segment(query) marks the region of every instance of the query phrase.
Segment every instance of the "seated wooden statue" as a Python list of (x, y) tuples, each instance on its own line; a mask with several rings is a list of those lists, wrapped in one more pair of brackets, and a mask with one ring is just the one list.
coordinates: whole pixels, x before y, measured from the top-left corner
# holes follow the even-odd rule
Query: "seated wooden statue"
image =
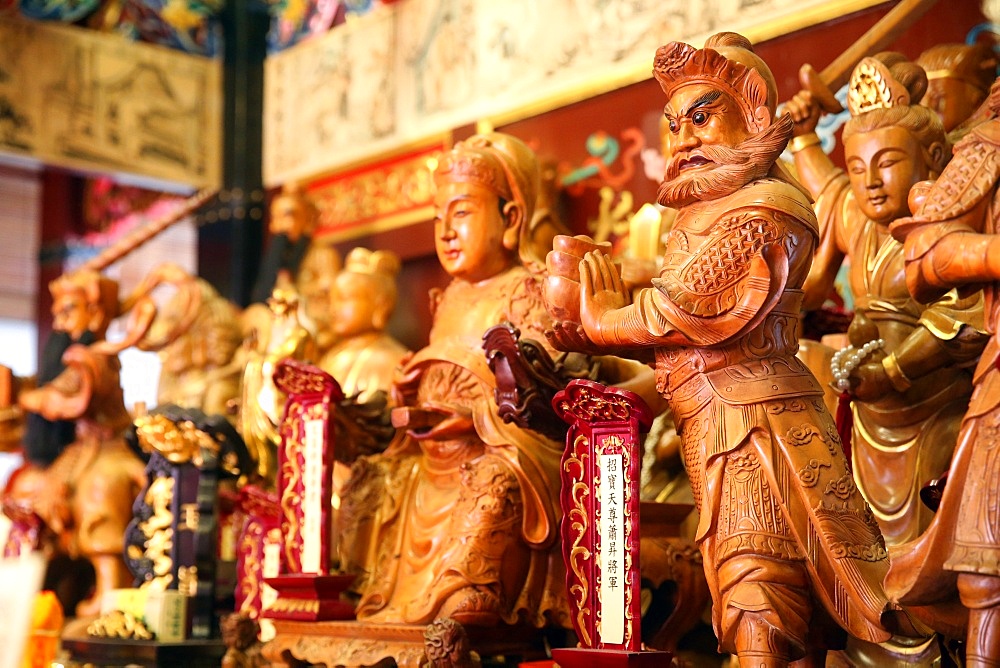
[(397, 437), (384, 454), (358, 459), (343, 495), (341, 561), (346, 570), (359, 573), (358, 622), (391, 622), (424, 625), (445, 617), (472, 626), (524, 620), (539, 626), (550, 620), (561, 621), (566, 611), (562, 567), (556, 543), (558, 532), (558, 466), (563, 443), (500, 420), (493, 399), (495, 381), (483, 350), (483, 334), (492, 326), (507, 320), (520, 329), (523, 337), (544, 341), (543, 331), (550, 323), (543, 304), (538, 278), (525, 269), (519, 256), (520, 239), (532, 217), (538, 178), (535, 156), (519, 139), (501, 134), (485, 134), (461, 142), (443, 157), (436, 171), (435, 243), (439, 260), (453, 281), (434, 298), (434, 318), (429, 345), (407, 360), (395, 389)]
[(667, 239), (662, 271), (652, 287), (640, 290), (634, 300), (607, 254), (589, 251), (560, 288), (545, 294), (555, 310), (568, 314), (553, 332), (561, 348), (654, 352), (658, 385), (672, 409), (701, 521), (696, 534), (713, 598), (713, 621), (721, 650), (738, 653), (741, 666), (782, 666), (806, 657), (822, 666), (826, 649), (841, 647), (848, 633), (877, 643), (891, 637), (882, 623), (896, 622), (880, 585), (889, 563), (878, 525), (853, 480), (819, 383), (796, 357), (801, 290), (817, 239), (817, 223), (807, 195), (776, 161), (792, 132), (792, 119), (776, 114), (776, 84), (769, 69), (740, 34), (722, 33), (711, 37), (703, 50), (675, 42), (657, 50), (653, 71), (667, 98), (666, 173), (658, 192), (659, 203), (680, 209)]
[(355, 248), (348, 254), (344, 268), (335, 278), (329, 298), (331, 306), (330, 328), (338, 340), (320, 361), (319, 366), (337, 380), (345, 397), (355, 397), (358, 402), (365, 402), (380, 391), (389, 393), (396, 370), (407, 351), (405, 347), (384, 331), (396, 303), (396, 279), (400, 266), (398, 257), (390, 251), (372, 251), (362, 248)]

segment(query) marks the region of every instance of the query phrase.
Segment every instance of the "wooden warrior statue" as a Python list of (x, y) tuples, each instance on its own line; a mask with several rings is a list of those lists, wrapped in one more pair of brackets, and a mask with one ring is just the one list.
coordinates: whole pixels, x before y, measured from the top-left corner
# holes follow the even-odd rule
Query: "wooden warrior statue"
[[(940, 507), (924, 535), (900, 549), (885, 582), (887, 593), (905, 605), (920, 606), (914, 609), (936, 629), (951, 637), (961, 636), (967, 622), (966, 666), (980, 668), (999, 665), (1000, 649), (1000, 461), (997, 455), (1000, 438), (1000, 300), (1000, 202), (997, 197), (1000, 180), (1000, 85), (995, 83), (982, 111), (989, 120), (973, 128), (955, 148), (954, 158), (930, 191), (917, 185), (910, 196), (916, 215), (894, 222), (891, 233), (905, 242), (907, 282), (917, 299), (929, 301), (954, 287), (973, 292), (986, 285), (986, 324), (991, 336), (973, 376), (974, 387), (971, 402), (964, 419)], [(956, 597), (963, 605), (955, 609)]]
[(882, 622), (888, 605), (880, 583), (888, 567), (886, 548), (874, 517), (854, 483), (820, 385), (796, 356), (801, 291), (819, 235), (808, 196), (776, 161), (793, 131), (789, 116), (776, 117), (776, 86), (770, 70), (741, 35), (722, 33), (711, 37), (703, 50), (678, 42), (661, 47), (656, 54), (653, 71), (667, 98), (666, 173), (657, 195), (661, 204), (680, 209), (666, 243), (663, 267), (653, 286), (630, 296), (609, 256), (597, 251), (584, 255), (576, 288), (546, 292), (554, 312), (567, 313), (579, 299), (578, 316), (559, 323), (552, 335), (562, 348), (591, 348), (632, 355), (654, 350), (658, 386), (672, 409), (701, 521), (696, 533), (713, 597), (713, 621), (722, 651), (738, 653), (741, 666), (782, 666), (804, 657), (820, 660), (827, 649), (841, 647), (846, 633), (877, 642), (891, 637)]

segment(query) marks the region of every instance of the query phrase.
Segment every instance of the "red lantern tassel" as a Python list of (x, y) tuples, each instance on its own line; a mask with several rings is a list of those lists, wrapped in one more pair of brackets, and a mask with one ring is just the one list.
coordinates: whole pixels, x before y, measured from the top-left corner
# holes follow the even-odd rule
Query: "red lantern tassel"
[(847, 392), (843, 392), (839, 395), (836, 416), (836, 424), (838, 433), (841, 439), (843, 451), (847, 461), (847, 467), (850, 472), (852, 468), (851, 442), (853, 427), (853, 413), (851, 407), (851, 395)]

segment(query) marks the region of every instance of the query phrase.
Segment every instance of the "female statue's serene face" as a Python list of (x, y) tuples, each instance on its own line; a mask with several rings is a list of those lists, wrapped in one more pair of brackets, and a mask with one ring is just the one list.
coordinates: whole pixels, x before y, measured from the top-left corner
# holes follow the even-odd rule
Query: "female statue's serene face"
[(467, 182), (448, 182), (440, 185), (435, 196), (435, 244), (438, 257), (444, 269), (453, 277), (472, 282), (477, 282), (493, 277), (513, 265), (515, 255), (504, 245), (504, 234), (507, 228), (507, 221), (500, 211), (498, 196), (483, 186)]
[(915, 137), (906, 129), (898, 126), (892, 126), (850, 135), (845, 141), (845, 160), (853, 192), (860, 208), (865, 215), (877, 223), (885, 225), (900, 217), (909, 215), (907, 199), (911, 186), (928, 178), (929, 172), (921, 146)]

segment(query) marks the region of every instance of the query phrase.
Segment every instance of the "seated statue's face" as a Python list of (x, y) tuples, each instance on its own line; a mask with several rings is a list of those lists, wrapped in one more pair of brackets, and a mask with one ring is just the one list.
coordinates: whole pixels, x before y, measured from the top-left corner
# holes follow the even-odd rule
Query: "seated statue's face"
[(507, 220), (501, 212), (499, 197), (488, 189), (478, 184), (466, 182), (448, 182), (440, 185), (435, 196), (436, 217), (435, 222), (435, 246), (440, 263), (451, 277), (471, 282), (477, 282), (493, 277), (513, 265), (515, 261), (514, 249), (508, 248), (504, 241), (504, 234), (507, 228)]
[(845, 141), (845, 160), (853, 192), (861, 211), (869, 218), (877, 223), (885, 225), (900, 217), (909, 215), (907, 200), (910, 189), (916, 183), (928, 178), (929, 172), (921, 146), (913, 134), (903, 127), (891, 126), (867, 132), (862, 132), (849, 136)]
[(334, 282), (330, 297), (331, 309), (330, 326), (339, 337), (357, 336), (380, 328), (376, 326), (376, 313), (382, 307), (374, 279), (348, 270), (339, 274)]
[(269, 229), (272, 234), (286, 234), (291, 240), (296, 240), (302, 235), (308, 232), (309, 224), (309, 213), (304, 203), (298, 199), (288, 195), (282, 194), (275, 198), (270, 210), (271, 218), (269, 225)]

